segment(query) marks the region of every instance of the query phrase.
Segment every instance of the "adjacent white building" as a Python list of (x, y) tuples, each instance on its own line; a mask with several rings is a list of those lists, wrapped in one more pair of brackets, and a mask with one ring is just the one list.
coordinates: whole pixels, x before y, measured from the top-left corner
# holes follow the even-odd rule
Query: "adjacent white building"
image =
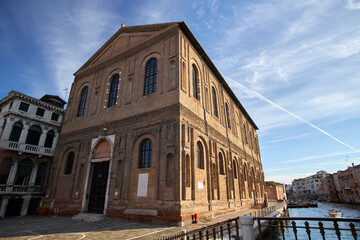
[(0, 155), (0, 217), (11, 216), (23, 216), (29, 214), (35, 214), (40, 203), (42, 195), (44, 196), (53, 156), (58, 139), (65, 110), (64, 106), (66, 102), (57, 96), (50, 95), (46, 95), (39, 99), (34, 98), (12, 90), (6, 97), (0, 100), (0, 146), (1, 150)]
[(292, 183), (292, 184), (294, 188), (294, 196), (296, 197), (314, 199), (320, 198), (319, 197), (321, 193), (321, 179), (325, 178), (327, 176), (327, 172), (322, 170), (320, 171), (319, 171), (315, 174), (304, 178), (294, 179)]

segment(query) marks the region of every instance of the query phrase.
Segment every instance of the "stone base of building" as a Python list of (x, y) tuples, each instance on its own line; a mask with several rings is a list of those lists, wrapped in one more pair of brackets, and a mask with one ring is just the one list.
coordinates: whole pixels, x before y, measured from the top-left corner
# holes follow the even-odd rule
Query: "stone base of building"
[[(154, 209), (127, 208), (125, 207), (117, 206), (117, 209), (113, 208), (107, 209), (105, 216), (106, 218), (117, 219), (124, 221), (138, 222), (176, 226), (182, 226), (192, 224), (194, 220), (194, 215), (197, 214), (198, 221), (204, 221), (223, 215), (251, 208), (257, 206), (254, 199), (241, 199), (243, 200), (230, 201), (226, 202), (222, 201), (216, 201), (211, 204), (196, 204), (192, 201), (187, 202), (186, 204), (182, 204), (181, 208), (173, 206)], [(79, 207), (69, 208), (69, 205), (65, 206), (58, 203), (52, 209), (45, 207), (39, 207), (39, 215), (51, 215), (72, 217), (81, 213), (81, 208)]]

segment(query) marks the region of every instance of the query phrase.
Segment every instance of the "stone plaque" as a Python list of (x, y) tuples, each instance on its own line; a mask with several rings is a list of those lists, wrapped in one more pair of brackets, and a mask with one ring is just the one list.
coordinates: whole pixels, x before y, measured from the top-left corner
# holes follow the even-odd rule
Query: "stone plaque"
[(140, 197), (147, 197), (148, 181), (148, 173), (141, 173), (143, 174), (139, 174), (138, 179), (138, 183), (137, 196)]

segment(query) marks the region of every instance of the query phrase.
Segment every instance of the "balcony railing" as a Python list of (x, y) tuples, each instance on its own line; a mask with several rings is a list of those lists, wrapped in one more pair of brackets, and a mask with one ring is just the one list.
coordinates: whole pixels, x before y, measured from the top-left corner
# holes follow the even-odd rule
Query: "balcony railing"
[(35, 154), (49, 156), (53, 156), (54, 154), (54, 148), (48, 148), (37, 146), (27, 144), (23, 143), (8, 141), (4, 140), (0, 143), (0, 147), (4, 148), (4, 149), (17, 151)]
[(28, 185), (7, 185), (4, 184), (0, 185), (0, 193), (32, 193), (41, 194), (45, 193), (46, 187), (42, 185), (36, 185), (32, 186)]

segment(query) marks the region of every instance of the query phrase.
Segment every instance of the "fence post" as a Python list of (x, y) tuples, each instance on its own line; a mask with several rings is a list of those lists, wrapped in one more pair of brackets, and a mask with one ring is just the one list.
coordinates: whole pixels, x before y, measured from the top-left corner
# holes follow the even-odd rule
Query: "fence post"
[(254, 240), (255, 238), (255, 230), (253, 226), (253, 217), (251, 216), (241, 216), (240, 215), (239, 220), (241, 226), (242, 232), (242, 239), (245, 240)]

